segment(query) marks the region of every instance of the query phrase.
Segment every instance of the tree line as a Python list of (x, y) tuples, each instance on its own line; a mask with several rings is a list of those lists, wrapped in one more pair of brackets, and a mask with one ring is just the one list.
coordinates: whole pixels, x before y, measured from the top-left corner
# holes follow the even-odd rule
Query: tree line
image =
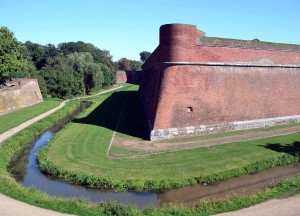
[(126, 70), (124, 71), (133, 70), (138, 71), (142, 70), (141, 66), (151, 54), (150, 52), (146, 51), (142, 51), (140, 54), (140, 61), (132, 60), (130, 60), (126, 58), (121, 58), (117, 63), (117, 68), (120, 70)]
[[(112, 56), (109, 51), (99, 49), (92, 44), (80, 41), (76, 42), (69, 42), (61, 43), (56, 46), (52, 44), (43, 45), (29, 41), (22, 43), (15, 38), (13, 33), (6, 27), (0, 27), (0, 84), (4, 84), (8, 80), (15, 78), (34, 78), (38, 79), (41, 91), (44, 97), (68, 98), (74, 96), (87, 94), (115, 84), (115, 73), (117, 69), (130, 70), (141, 70), (141, 62), (123, 58), (113, 63)], [(143, 52), (150, 53), (145, 51)]]

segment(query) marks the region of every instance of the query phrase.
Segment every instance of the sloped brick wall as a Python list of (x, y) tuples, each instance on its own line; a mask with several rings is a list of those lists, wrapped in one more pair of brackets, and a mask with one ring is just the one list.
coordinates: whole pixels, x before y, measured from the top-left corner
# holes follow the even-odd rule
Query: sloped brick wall
[[(232, 41), (220, 44), (215, 41), (208, 43), (199, 43), (199, 39), (206, 33), (197, 30), (196, 26), (190, 25), (174, 24), (176, 25), (165, 25), (160, 28), (160, 44), (142, 67), (146, 77), (140, 89), (140, 95), (148, 122), (149, 134), (154, 130), (174, 128), (183, 128), (191, 126), (227, 124), (238, 121), (244, 121), (300, 115), (300, 51), (300, 46), (278, 45), (272, 49), (271, 44), (268, 49), (261, 45), (253, 46), (260, 42), (240, 42), (234, 45)], [(287, 50), (290, 46), (295, 48)]]

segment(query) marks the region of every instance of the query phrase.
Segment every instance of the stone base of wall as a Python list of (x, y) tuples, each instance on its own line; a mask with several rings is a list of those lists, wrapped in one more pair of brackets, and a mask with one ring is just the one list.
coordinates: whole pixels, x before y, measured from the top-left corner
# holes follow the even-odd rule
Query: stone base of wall
[(216, 133), (224, 132), (228, 131), (243, 130), (274, 126), (277, 125), (300, 122), (300, 114), (295, 116), (289, 116), (273, 118), (263, 119), (244, 121), (240, 121), (228, 123), (220, 124), (210, 125), (190, 126), (182, 128), (172, 128), (166, 129), (152, 130), (150, 136), (150, 140), (159, 140), (175, 138), (181, 137), (192, 136), (198, 136)]

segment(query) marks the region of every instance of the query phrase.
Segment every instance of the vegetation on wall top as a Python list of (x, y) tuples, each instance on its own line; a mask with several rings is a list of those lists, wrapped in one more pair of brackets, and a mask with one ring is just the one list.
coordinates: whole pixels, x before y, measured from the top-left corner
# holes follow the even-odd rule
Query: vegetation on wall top
[(279, 43), (260, 41), (259, 39), (247, 40), (224, 38), (213, 37), (201, 36), (197, 41), (197, 45), (209, 46), (224, 47), (234, 47), (238, 48), (255, 49), (268, 50), (289, 51), (300, 52), (300, 45), (294, 44), (289, 44)]

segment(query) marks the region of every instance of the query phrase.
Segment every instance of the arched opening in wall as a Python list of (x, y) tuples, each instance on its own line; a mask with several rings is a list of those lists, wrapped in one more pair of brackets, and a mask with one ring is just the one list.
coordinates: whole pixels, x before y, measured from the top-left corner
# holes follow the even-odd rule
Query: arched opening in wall
[(34, 91), (34, 93), (37, 100), (38, 98), (38, 96), (37, 91)]
[(193, 107), (189, 106), (188, 108), (187, 106), (187, 111), (188, 113), (192, 113), (193, 111)]

